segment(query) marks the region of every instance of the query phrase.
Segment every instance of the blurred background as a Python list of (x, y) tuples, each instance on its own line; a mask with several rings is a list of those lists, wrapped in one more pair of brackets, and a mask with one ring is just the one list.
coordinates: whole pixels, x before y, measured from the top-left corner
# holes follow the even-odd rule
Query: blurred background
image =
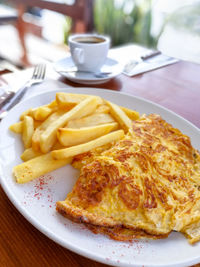
[(112, 40), (112, 47), (116, 47), (128, 43), (135, 43), (142, 46), (161, 50), (165, 54), (193, 62), (200, 63), (200, 1), (194, 0), (7, 0), (0, 0), (0, 68), (5, 66), (6, 63), (9, 68), (22, 68), (43, 61), (54, 61), (59, 59), (65, 57), (68, 50), (67, 39), (70, 33), (94, 32), (102, 34), (110, 35)]

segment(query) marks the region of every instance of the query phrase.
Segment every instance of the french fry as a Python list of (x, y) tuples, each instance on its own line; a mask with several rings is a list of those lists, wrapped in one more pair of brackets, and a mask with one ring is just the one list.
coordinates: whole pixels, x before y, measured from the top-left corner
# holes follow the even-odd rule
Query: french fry
[(138, 112), (134, 110), (132, 110), (128, 108), (120, 106), (120, 107), (126, 114), (131, 120), (135, 120), (139, 119), (139, 112)]
[(34, 122), (32, 117), (28, 116), (24, 116), (24, 118), (22, 126), (22, 138), (25, 148), (27, 148), (31, 147), (32, 138), (34, 131)]
[(15, 133), (22, 133), (22, 128), (23, 122), (21, 121), (16, 123), (15, 123), (11, 125), (10, 125), (9, 129)]
[(57, 129), (62, 127), (70, 120), (83, 117), (93, 112), (98, 104), (96, 97), (89, 96), (91, 97), (88, 97), (73, 108), (69, 111), (67, 112), (49, 125), (40, 136), (40, 148), (43, 153), (45, 153), (49, 152), (56, 140), (56, 137)]
[[(78, 104), (82, 101), (91, 96), (88, 95), (76, 94), (61, 92), (60, 92), (56, 94), (56, 99), (57, 103), (60, 108), (72, 108)], [(103, 99), (101, 97), (95, 96), (93, 97), (96, 97), (98, 104), (102, 104), (103, 103)]]
[(83, 95), (73, 94), (69, 93), (59, 92), (60, 93), (56, 93), (56, 99), (57, 103), (60, 108), (64, 108), (68, 107), (72, 108), (82, 101), (83, 100), (85, 100), (87, 96)]
[(31, 116), (32, 110), (32, 108), (29, 109), (23, 112), (20, 116), (20, 120), (23, 120), (25, 116)]
[(132, 121), (130, 119), (122, 109), (117, 105), (109, 101), (107, 101), (108, 106), (109, 106), (111, 111), (110, 111), (112, 116), (118, 121), (121, 126), (126, 132), (130, 130), (131, 128), (132, 130)]
[(69, 121), (66, 127), (73, 128), (77, 128), (88, 127), (103, 124), (115, 122), (115, 121), (111, 116), (110, 114), (102, 113), (96, 113), (82, 118), (81, 119), (77, 119)]
[(38, 128), (36, 128), (33, 134), (32, 141), (32, 147), (35, 151), (39, 151), (40, 149), (40, 137), (41, 135), (48, 127), (50, 125), (55, 121), (59, 119), (62, 115), (66, 113), (66, 112), (62, 110), (58, 110), (58, 111), (51, 114)]
[(40, 126), (37, 128), (36, 128), (33, 134), (32, 139), (32, 147), (35, 152), (40, 151), (40, 136), (42, 132), (42, 128), (41, 130)]
[(32, 110), (32, 115), (34, 119), (40, 121), (44, 121), (53, 111), (52, 109), (47, 106), (42, 106), (40, 107), (39, 107), (35, 109)]
[[(25, 162), (13, 168), (13, 172), (18, 183), (24, 183), (52, 171), (65, 165), (71, 163), (72, 157), (89, 151), (95, 148), (99, 149), (103, 146), (107, 146), (124, 137), (124, 130), (129, 132), (132, 126), (131, 120), (135, 120), (139, 118), (139, 113), (133, 110), (119, 106), (111, 102), (105, 100), (98, 96), (94, 96), (78, 94), (62, 93), (57, 93), (55, 100), (48, 104), (35, 108), (31, 108), (22, 113), (20, 117), (20, 121), (10, 126), (11, 131), (22, 134), (22, 139), (26, 148), (20, 158)], [(118, 127), (123, 128), (117, 131)]]
[(26, 149), (25, 149), (21, 156), (21, 158), (23, 161), (27, 161), (34, 158), (39, 156), (43, 154), (42, 152), (33, 150), (33, 148), (31, 147)]
[(53, 159), (50, 153), (48, 153), (32, 159), (14, 167), (13, 169), (13, 173), (18, 183), (25, 183), (30, 181), (54, 170), (64, 166), (70, 163), (71, 163), (71, 158), (64, 159), (60, 160), (57, 160)]
[(58, 101), (54, 100), (48, 104), (47, 105), (49, 108), (54, 109), (58, 108), (57, 102)]
[(41, 121), (34, 120), (34, 129), (38, 128), (43, 122)]
[(49, 104), (38, 107), (31, 110), (30, 113), (33, 118), (38, 121), (44, 121), (49, 115), (58, 110), (58, 106), (56, 100), (55, 100), (50, 103)]
[(89, 142), (75, 146), (58, 150), (55, 150), (51, 152), (52, 157), (56, 159), (63, 159), (71, 157), (90, 151), (90, 150), (98, 147), (112, 142), (121, 139), (124, 135), (124, 131), (122, 130), (119, 130), (112, 132), (98, 138)]
[(71, 146), (81, 144), (90, 141), (108, 133), (112, 131), (112, 130), (116, 130), (118, 126), (118, 123), (114, 122), (115, 123), (103, 124), (95, 126), (82, 128), (78, 129), (68, 128), (59, 128), (57, 132), (57, 137), (60, 143), (64, 146)]
[(55, 150), (64, 148), (64, 146), (58, 141), (53, 145), (52, 150)]
[[(21, 158), (23, 161), (27, 161), (39, 156), (43, 155), (44, 154), (40, 151), (36, 151), (31, 147), (26, 149), (24, 149), (26, 150), (22, 153)], [(63, 145), (62, 145), (58, 142), (56, 143), (55, 143), (52, 149), (54, 150), (64, 148)]]
[(102, 104), (104, 105), (100, 105), (96, 108), (95, 113), (109, 113), (110, 109), (106, 104)]

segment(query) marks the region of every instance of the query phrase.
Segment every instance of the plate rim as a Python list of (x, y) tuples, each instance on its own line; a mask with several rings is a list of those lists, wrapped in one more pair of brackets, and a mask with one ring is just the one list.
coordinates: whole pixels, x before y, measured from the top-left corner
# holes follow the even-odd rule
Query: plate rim
[(58, 70), (56, 69), (56, 65), (60, 62), (67, 59), (71, 59), (72, 58), (71, 56), (67, 56), (67, 57), (61, 59), (53, 63), (53, 67), (56, 72), (70, 80), (78, 83), (85, 82), (89, 82), (91, 84), (95, 84), (95, 82), (102, 82), (102, 83), (114, 78), (122, 73), (123, 69), (123, 67), (118, 60), (109, 56), (108, 56), (106, 60), (112, 60), (116, 62), (116, 64), (119, 68), (119, 70), (112, 73), (109, 77), (99, 78), (95, 77), (90, 79), (87, 79), (83, 77), (83, 80), (82, 78), (74, 77), (70, 75), (68, 75), (67, 71), (66, 73)]
[[(47, 237), (63, 247), (68, 249), (78, 254), (88, 258), (92, 260), (110, 265), (129, 267), (133, 266), (136, 267), (141, 265), (134, 265), (127, 263), (123, 262), (118, 262), (114, 259), (110, 259), (109, 261), (102, 257), (97, 254), (92, 253), (89, 251), (85, 251), (84, 248), (80, 248), (74, 245), (60, 237), (57, 237), (54, 233), (50, 231), (43, 225), (31, 215), (27, 212), (25, 207), (21, 206), (17, 201), (6, 183), (6, 179), (2, 178), (2, 168), (0, 163), (0, 183), (4, 191), (11, 202), (17, 210), (21, 213), (23, 217), (37, 229)], [(104, 93), (109, 93), (117, 95), (125, 95), (131, 97), (140, 101), (149, 103), (167, 112), (176, 117), (185, 123), (189, 124), (189, 126), (193, 127), (198, 133), (200, 136), (200, 129), (194, 124), (178, 114), (171, 110), (143, 97), (135, 96), (128, 93), (115, 91), (107, 89), (104, 89), (96, 87), (78, 87), (79, 90), (86, 90), (84, 89), (91, 91), (94, 95), (94, 90), (98, 91), (99, 90)], [(68, 92), (75, 90), (72, 88), (67, 87), (53, 90), (47, 92), (39, 93), (33, 96), (28, 97), (15, 106), (13, 109), (8, 112), (8, 115), (15, 111), (16, 107), (23, 105), (23, 103), (27, 102), (34, 98), (37, 98), (42, 95), (47, 95), (54, 94), (61, 91)], [(182, 262), (178, 262), (170, 264), (145, 264), (145, 266), (152, 267), (160, 266), (165, 267), (175, 267), (188, 266), (188, 264), (192, 265), (200, 262), (200, 256), (195, 257), (190, 260)], [(0, 130), (2, 123), (6, 120), (7, 115), (2, 121), (0, 125)]]

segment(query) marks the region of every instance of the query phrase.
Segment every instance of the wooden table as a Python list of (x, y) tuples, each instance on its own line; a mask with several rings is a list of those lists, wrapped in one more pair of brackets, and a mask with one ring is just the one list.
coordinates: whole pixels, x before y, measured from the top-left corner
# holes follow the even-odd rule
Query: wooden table
[[(77, 267), (82, 266), (101, 267), (106, 265), (92, 261), (76, 254), (58, 245), (36, 230), (15, 208), (9, 200), (1, 188), (0, 189), (0, 254), (0, 266), (58, 266)], [(132, 78), (122, 75), (102, 85), (98, 85), (97, 87), (128, 93), (135, 96), (140, 96), (160, 104), (165, 107), (169, 108), (190, 121), (199, 128), (200, 126), (200, 85), (199, 80), (200, 66), (196, 64), (181, 61), (173, 65), (140, 75)], [(39, 86), (38, 89), (45, 89), (43, 88), (54, 89), (64, 86), (84, 87), (70, 82), (48, 69), (47, 75), (50, 79), (45, 83)], [(16, 74), (7, 74), (1, 77), (11, 84), (15, 84), (23, 77), (27, 78), (27, 71)], [(64, 85), (58, 82), (62, 81)], [(74, 92), (77, 92), (75, 87)]]

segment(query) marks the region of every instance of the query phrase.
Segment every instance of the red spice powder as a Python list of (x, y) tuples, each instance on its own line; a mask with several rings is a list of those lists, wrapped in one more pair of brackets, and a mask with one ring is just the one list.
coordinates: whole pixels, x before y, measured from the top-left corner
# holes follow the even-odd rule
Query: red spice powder
[[(45, 199), (50, 203), (49, 207), (52, 208), (52, 204), (54, 204), (53, 193), (52, 189), (50, 187), (50, 181), (53, 180), (53, 177), (49, 174), (42, 176), (36, 180), (32, 190), (26, 193), (24, 196), (25, 199), (29, 200), (29, 204), (31, 199), (35, 198), (36, 200), (40, 200)], [(45, 207), (45, 205), (41, 203), (41, 207)], [(25, 204), (28, 202), (24, 201), (23, 204)]]

